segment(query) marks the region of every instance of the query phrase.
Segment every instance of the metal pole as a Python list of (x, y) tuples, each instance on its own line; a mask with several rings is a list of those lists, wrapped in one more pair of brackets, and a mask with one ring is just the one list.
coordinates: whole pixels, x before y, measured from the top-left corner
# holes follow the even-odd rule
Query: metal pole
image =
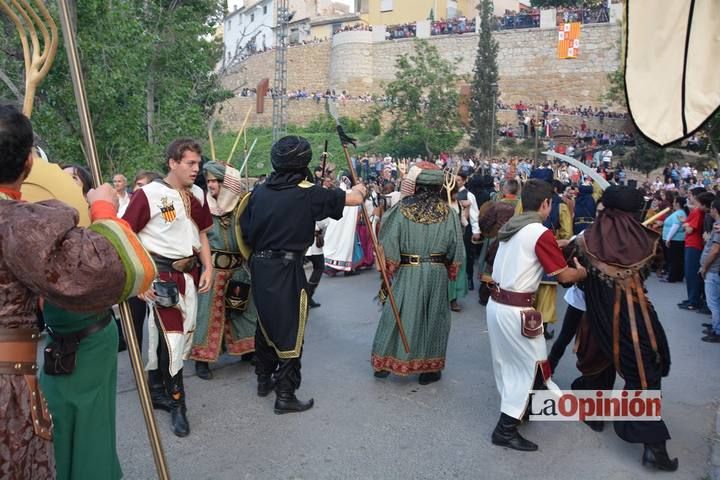
[(537, 167), (538, 163), (538, 124), (539, 118), (538, 114), (537, 105), (536, 104), (535, 113), (536, 113), (535, 118), (535, 151), (534, 166)]
[[(60, 17), (74, 93), (78, 109), (85, 151), (95, 186), (99, 186), (102, 182), (99, 163), (92, 125), (77, 48), (70, 20), (68, 5), (68, 0), (58, 0)], [(141, 356), (134, 329), (130, 310), (127, 302), (122, 302), (120, 306), (121, 323), (125, 337), (142, 408), (159, 479), (166, 480), (170, 478), (153, 411), (148, 387), (145, 379)]]

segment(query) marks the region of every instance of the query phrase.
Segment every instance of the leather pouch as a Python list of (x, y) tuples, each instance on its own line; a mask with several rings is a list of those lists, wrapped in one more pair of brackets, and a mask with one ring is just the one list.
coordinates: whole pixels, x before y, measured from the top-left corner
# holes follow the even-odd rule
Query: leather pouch
[(245, 283), (235, 280), (229, 280), (225, 297), (225, 303), (226, 309), (234, 310), (240, 312), (244, 312), (247, 308), (250, 292), (250, 284)]
[(542, 315), (541, 312), (531, 309), (521, 311), (521, 332), (524, 337), (529, 338), (535, 338), (544, 334)]
[(158, 307), (170, 308), (176, 306), (179, 302), (179, 289), (177, 283), (174, 281), (166, 281), (156, 280), (153, 284), (153, 289), (157, 298), (155, 302)]
[(68, 375), (73, 373), (76, 365), (76, 353), (80, 342), (66, 341), (61, 342), (57, 341), (52, 341), (44, 348), (44, 372), (48, 375)]

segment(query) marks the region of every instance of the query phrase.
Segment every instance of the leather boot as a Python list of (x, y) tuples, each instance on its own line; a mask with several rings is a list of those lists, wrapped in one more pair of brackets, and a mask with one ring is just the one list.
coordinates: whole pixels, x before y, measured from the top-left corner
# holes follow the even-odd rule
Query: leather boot
[(314, 398), (307, 401), (300, 401), (295, 395), (293, 391), (276, 391), (276, 400), (274, 408), (274, 413), (279, 415), (289, 413), (302, 412), (308, 410), (314, 406)]
[(468, 276), (467, 282), (468, 288), (469, 291), (473, 291), (475, 287), (474, 286), (474, 281), (472, 276)]
[(258, 375), (257, 394), (260, 397), (266, 397), (271, 392), (275, 389), (276, 383), (271, 375)]
[(521, 451), (536, 451), (539, 447), (534, 443), (529, 441), (520, 435), (517, 428), (520, 421), (501, 412), (500, 418), (492, 434), (491, 440), (493, 444)]
[(170, 393), (173, 405), (171, 416), (173, 433), (179, 437), (185, 437), (191, 432), (186, 414), (187, 411), (185, 397), (182, 369), (171, 379)]
[(162, 373), (158, 370), (148, 370), (148, 381), (151, 400), (153, 408), (169, 412), (172, 410), (172, 403), (170, 398), (167, 393), (163, 380)]
[(206, 380), (210, 380), (214, 377), (209, 367), (208, 362), (200, 361), (195, 361), (195, 367), (196, 375), (200, 378)]
[(422, 373), (419, 376), (419, 385), (427, 385), (440, 380), (441, 378), (441, 370), (436, 372), (432, 372)]
[(321, 306), (321, 304), (315, 301), (313, 297), (318, 285), (318, 283), (316, 283), (308, 282), (308, 288), (307, 292), (308, 300), (308, 304), (309, 308), (316, 308)]
[(276, 397), (274, 412), (277, 414), (300, 412), (308, 410), (314, 406), (314, 400), (302, 401), (295, 396), (295, 392), (301, 383), (300, 362), (299, 358), (292, 359), (281, 361), (277, 374)]
[(666, 449), (666, 442), (663, 442), (655, 444), (644, 444), (644, 451), (642, 461), (642, 465), (659, 470), (666, 471), (676, 471), (678, 467), (678, 459), (676, 458), (671, 460)]

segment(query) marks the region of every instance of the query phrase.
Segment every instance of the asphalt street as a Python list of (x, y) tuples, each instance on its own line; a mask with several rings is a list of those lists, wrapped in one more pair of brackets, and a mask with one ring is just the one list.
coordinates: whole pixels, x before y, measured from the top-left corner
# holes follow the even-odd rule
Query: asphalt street
[[(419, 386), (416, 377), (375, 379), (368, 359), (380, 309), (372, 302), (379, 286), (377, 273), (368, 271), (349, 277), (323, 278), (316, 297), (323, 306), (311, 311), (303, 359), (303, 382), (297, 397), (315, 399), (315, 407), (306, 413), (279, 416), (273, 413), (274, 396), (260, 398), (255, 395), (256, 381), (251, 365), (225, 356), (213, 369), (216, 378), (208, 382), (195, 377), (192, 362), (186, 362), (186, 384), (191, 435), (179, 439), (171, 433), (169, 413), (155, 412), (173, 479), (490, 479), (513, 478), (555, 479), (640, 479), (659, 478), (708, 479), (720, 387), (720, 345), (701, 342), (701, 324), (710, 317), (677, 309), (676, 303), (685, 298), (684, 285), (648, 281), (649, 293), (668, 334), (673, 362), (669, 377), (663, 380), (663, 415), (673, 436), (667, 447), (671, 455), (679, 457), (680, 469), (674, 474), (649, 472), (640, 463), (643, 447), (622, 442), (610, 427), (600, 434), (577, 422), (532, 422), (521, 429), (523, 435), (541, 445), (538, 452), (522, 453), (493, 446), (489, 439), (499, 414), (499, 396), (494, 383), (484, 309), (473, 291), (462, 302), (463, 312), (454, 314), (443, 380), (427, 386)], [(120, 353), (117, 414), (119, 458), (127, 479), (151, 479), (156, 475), (127, 353)], [(576, 376), (575, 357), (569, 348), (553, 379), (562, 388), (567, 388)]]

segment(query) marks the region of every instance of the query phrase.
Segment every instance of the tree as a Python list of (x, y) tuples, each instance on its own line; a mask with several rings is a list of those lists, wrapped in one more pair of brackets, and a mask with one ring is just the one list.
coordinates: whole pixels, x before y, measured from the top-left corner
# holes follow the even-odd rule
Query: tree
[(398, 156), (410, 156), (423, 155), (431, 158), (435, 155), (454, 148), (462, 136), (458, 111), (458, 79), (455, 68), (460, 59), (449, 61), (442, 58), (437, 49), (426, 41), (417, 39), (414, 43), (414, 53), (401, 55), (396, 62), (396, 78), (385, 86), (385, 94), (388, 100), (384, 110), (388, 112), (392, 118), (390, 125), (382, 141), (388, 152)]
[[(139, 168), (159, 169), (162, 164), (162, 152), (165, 145), (178, 135), (205, 139), (207, 122), (217, 104), (231, 95), (221, 87), (214, 69), (223, 54), (220, 42), (212, 38), (217, 23), (223, 14), (223, 2), (215, 0), (126, 0), (109, 2), (105, 0), (84, 0), (77, 3), (77, 40), (102, 170), (108, 176), (117, 171), (133, 176)], [(45, 143), (51, 159), (64, 162), (83, 163), (79, 122), (66, 57), (61, 44), (53, 66), (47, 78), (38, 91), (33, 119), (35, 130)], [(13, 98), (8, 89), (2, 90), (4, 82), (0, 82), (0, 97)], [(16, 42), (4, 43), (12, 54)], [(4, 62), (0, 59), (0, 72), (4, 71)], [(18, 68), (22, 79), (22, 65)]]
[(498, 93), (497, 87), (498, 75), (497, 57), (498, 43), (492, 36), (491, 27), (493, 20), (493, 2), (489, 0), (482, 0), (478, 6), (480, 21), (480, 29), (477, 53), (471, 90), (470, 108), (471, 120), (469, 127), (470, 143), (486, 154), (490, 154), (493, 137), (492, 126), (496, 124), (495, 104)]
[(628, 166), (641, 171), (648, 176), (655, 169), (667, 163), (667, 153), (665, 149), (654, 144), (648, 141), (642, 136), (637, 136), (635, 149), (628, 155)]

